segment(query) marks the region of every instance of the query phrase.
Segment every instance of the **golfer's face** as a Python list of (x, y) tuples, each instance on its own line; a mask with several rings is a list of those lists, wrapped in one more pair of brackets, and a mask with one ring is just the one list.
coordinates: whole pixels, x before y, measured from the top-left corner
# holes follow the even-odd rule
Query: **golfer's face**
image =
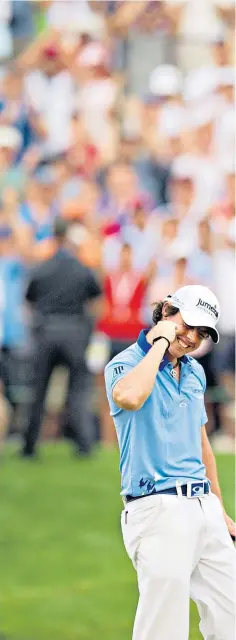
[(176, 340), (170, 345), (169, 351), (172, 356), (179, 358), (186, 354), (190, 353), (197, 349), (200, 345), (203, 339), (206, 339), (208, 336), (207, 327), (191, 327), (185, 324), (182, 317), (180, 311), (174, 316), (169, 316), (165, 319), (171, 321), (175, 323), (178, 327), (176, 334)]

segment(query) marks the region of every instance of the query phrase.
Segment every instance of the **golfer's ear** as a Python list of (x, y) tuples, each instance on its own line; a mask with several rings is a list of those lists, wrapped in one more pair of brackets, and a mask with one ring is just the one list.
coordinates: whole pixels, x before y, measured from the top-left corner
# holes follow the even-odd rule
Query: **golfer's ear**
[(167, 313), (168, 303), (166, 302), (164, 302), (162, 310), (162, 315), (163, 317), (167, 317)]

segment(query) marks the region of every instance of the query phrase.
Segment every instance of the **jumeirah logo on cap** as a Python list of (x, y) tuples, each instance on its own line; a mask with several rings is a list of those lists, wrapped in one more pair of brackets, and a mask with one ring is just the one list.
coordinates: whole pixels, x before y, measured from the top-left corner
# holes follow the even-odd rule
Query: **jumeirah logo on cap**
[(216, 319), (218, 318), (219, 314), (216, 308), (216, 304), (215, 306), (211, 306), (208, 302), (204, 301), (203, 301), (200, 297), (196, 306), (200, 306), (207, 310), (209, 312), (215, 315)]

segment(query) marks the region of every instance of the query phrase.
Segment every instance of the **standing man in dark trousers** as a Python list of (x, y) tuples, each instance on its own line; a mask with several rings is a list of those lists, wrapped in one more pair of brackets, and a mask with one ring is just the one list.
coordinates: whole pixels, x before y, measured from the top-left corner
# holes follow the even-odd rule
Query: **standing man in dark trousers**
[(87, 308), (90, 303), (100, 296), (101, 290), (92, 272), (80, 263), (68, 248), (66, 239), (67, 225), (63, 219), (57, 218), (54, 224), (54, 234), (56, 245), (55, 255), (35, 268), (30, 279), (26, 293), (26, 298), (34, 313), (35, 342), (33, 399), (31, 405), (28, 423), (24, 435), (23, 456), (32, 457), (35, 453), (36, 444), (39, 436), (45, 397), (49, 381), (53, 368), (58, 364), (67, 366), (69, 373), (69, 379), (67, 405), (70, 423), (73, 433), (77, 452), (82, 455), (88, 455), (91, 449), (92, 439), (92, 427), (89, 409), (89, 399), (88, 376), (85, 358), (85, 352), (92, 329), (91, 316)]

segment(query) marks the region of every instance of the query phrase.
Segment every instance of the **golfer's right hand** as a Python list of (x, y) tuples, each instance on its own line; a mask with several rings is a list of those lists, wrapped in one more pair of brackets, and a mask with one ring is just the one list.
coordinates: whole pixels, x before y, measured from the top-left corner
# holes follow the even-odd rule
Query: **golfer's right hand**
[(159, 337), (165, 337), (171, 343), (173, 343), (176, 338), (176, 334), (178, 327), (175, 323), (171, 321), (164, 320), (159, 322), (156, 326), (152, 328), (152, 337), (151, 335), (152, 341), (156, 338)]

